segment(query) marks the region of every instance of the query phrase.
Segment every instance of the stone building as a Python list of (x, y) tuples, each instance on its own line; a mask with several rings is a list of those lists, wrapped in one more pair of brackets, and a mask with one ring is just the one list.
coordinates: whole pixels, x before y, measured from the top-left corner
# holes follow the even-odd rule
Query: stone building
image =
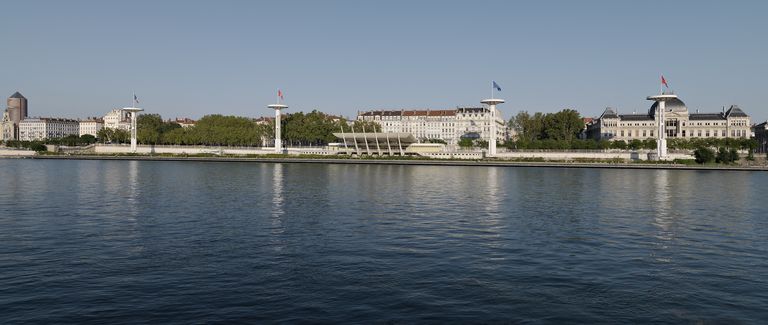
[(768, 152), (768, 121), (761, 123), (757, 124), (753, 127), (754, 137), (758, 144), (757, 152), (764, 153)]
[(16, 125), (10, 120), (10, 116), (7, 109), (3, 111), (2, 121), (0, 119), (0, 141), (16, 140)]
[[(415, 110), (375, 110), (358, 113), (357, 120), (372, 121), (380, 125), (383, 133), (410, 133), (422, 142), (437, 139), (442, 140), (449, 144), (456, 144), (463, 136), (488, 140), (491, 127), (490, 111), (488, 107), (459, 107), (451, 110), (433, 110), (429, 109)], [(497, 134), (496, 138), (500, 140), (506, 139), (506, 124), (497, 108), (494, 121), (497, 125), (496, 129)], [(363, 130), (354, 130), (359, 133)]]
[[(666, 110), (664, 114), (665, 131), (667, 139), (680, 138), (746, 138), (750, 137), (750, 117), (737, 106), (733, 105), (719, 113), (690, 113), (683, 101), (678, 98), (666, 101)], [(612, 108), (606, 108), (600, 117), (595, 119), (587, 125), (586, 137), (597, 140), (626, 140), (656, 138), (658, 128), (657, 103), (654, 103), (645, 114), (619, 114)]]
[(107, 113), (103, 118), (104, 128), (113, 129), (130, 130), (131, 126), (130, 116), (129, 112), (123, 109), (114, 109)]
[(20, 141), (33, 141), (38, 140), (59, 138), (71, 135), (79, 136), (79, 122), (73, 119), (57, 118), (29, 118), (22, 120), (19, 124), (19, 128), (18, 132)]
[(92, 135), (96, 137), (98, 132), (104, 128), (104, 120), (99, 118), (87, 118), (89, 119), (79, 121), (79, 136), (82, 136), (86, 134)]

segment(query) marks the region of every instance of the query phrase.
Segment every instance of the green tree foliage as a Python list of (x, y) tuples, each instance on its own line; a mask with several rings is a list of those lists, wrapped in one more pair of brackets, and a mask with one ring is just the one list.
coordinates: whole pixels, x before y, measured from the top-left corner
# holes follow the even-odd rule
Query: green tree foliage
[(458, 144), (460, 147), (465, 148), (469, 148), (473, 146), (473, 140), (469, 138), (465, 138), (463, 137), (459, 140)]
[(729, 158), (730, 162), (739, 162), (740, 158), (740, 156), (738, 153), (737, 149), (733, 148), (730, 148), (729, 153)]
[(623, 140), (616, 140), (611, 142), (611, 148), (616, 149), (627, 149), (627, 143)]
[(674, 149), (693, 150), (698, 148), (705, 147), (713, 148), (717, 147), (734, 148), (744, 150), (755, 150), (759, 145), (755, 139), (739, 138), (668, 138), (668, 149)]
[(639, 139), (633, 139), (628, 143), (627, 147), (632, 150), (637, 150), (643, 148), (643, 141)]
[(87, 145), (91, 144), (96, 143), (97, 140), (96, 137), (90, 134), (84, 134), (80, 136), (80, 143), (83, 144)]
[(160, 144), (165, 142), (163, 138), (165, 134), (182, 127), (180, 125), (174, 122), (164, 122), (159, 114), (143, 114), (138, 116), (137, 121), (137, 142), (144, 144)]
[(713, 150), (705, 147), (697, 148), (694, 152), (695, 161), (700, 164), (710, 163), (715, 160), (715, 154)]
[[(335, 142), (336, 138), (333, 134), (341, 131), (343, 127), (347, 129), (346, 122), (340, 119), (315, 110), (308, 113), (299, 112), (287, 115), (282, 124), (284, 138), (290, 145), (307, 146), (318, 146), (325, 145), (331, 142)], [(366, 132), (374, 132), (375, 128), (371, 126), (366, 125)], [(361, 128), (356, 128), (355, 132), (362, 132)], [(348, 129), (344, 132), (351, 132)], [(379, 124), (373, 123), (377, 126)]]
[(512, 129), (517, 133), (518, 141), (523, 141), (531, 143), (537, 140), (560, 140), (568, 142), (575, 140), (584, 127), (580, 114), (576, 111), (571, 109), (565, 109), (555, 113), (549, 113), (545, 114), (540, 112), (531, 115), (526, 111), (521, 111), (510, 119), (509, 124)]
[(103, 128), (97, 132), (97, 136), (98, 140), (102, 143), (128, 143), (130, 140), (130, 131), (126, 130), (118, 129)]
[(43, 144), (38, 142), (33, 142), (29, 145), (29, 149), (33, 150), (37, 152), (43, 152), (47, 151), (47, 147)]
[(729, 163), (730, 161), (730, 155), (725, 147), (720, 147), (716, 155), (715, 160), (718, 163)]
[(32, 150), (40, 152), (48, 150), (43, 142), (39, 141), (30, 141), (10, 140), (6, 140), (5, 143), (6, 147), (13, 148), (17, 148), (21, 149), (23, 148)]
[(344, 121), (341, 122), (344, 128), (344, 132), (363, 132), (363, 130), (366, 132), (381, 132), (381, 125), (373, 121), (368, 121), (356, 120), (350, 125)]
[(194, 126), (186, 128), (167, 126), (161, 137), (161, 143), (165, 144), (186, 145), (206, 145), (229, 146), (259, 146), (263, 145), (263, 140), (269, 138), (273, 138), (273, 132), (270, 131), (270, 125), (258, 125), (251, 119), (245, 117), (229, 116), (220, 115), (219, 114), (203, 116)]

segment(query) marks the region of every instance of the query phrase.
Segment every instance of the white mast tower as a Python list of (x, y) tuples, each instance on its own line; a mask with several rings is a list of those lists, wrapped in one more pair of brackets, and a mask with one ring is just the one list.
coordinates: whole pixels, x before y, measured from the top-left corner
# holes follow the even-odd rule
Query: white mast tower
[(275, 153), (283, 153), (281, 135), (281, 110), (289, 107), (281, 103), (281, 101), (283, 98), (282, 91), (278, 90), (277, 104), (272, 104), (267, 106), (267, 107), (275, 110), (275, 140), (274, 147)]
[(491, 94), (491, 98), (487, 99), (481, 101), (482, 104), (488, 105), (489, 109), (489, 117), (490, 121), (488, 143), (488, 151), (487, 155), (490, 157), (494, 157), (497, 153), (496, 146), (496, 105), (506, 102), (502, 99), (494, 98), (494, 88), (501, 92), (501, 88), (493, 80), (492, 85)]
[(130, 113), (131, 125), (130, 132), (131, 152), (136, 154), (137, 150), (137, 120), (138, 112), (144, 111), (142, 110), (144, 109), (135, 107), (138, 102), (138, 99), (134, 92), (132, 100), (132, 106), (124, 108), (122, 109)]
[(662, 75), (661, 80), (662, 86), (666, 86), (668, 90), (665, 92), (661, 86), (659, 95), (649, 96), (648, 95), (647, 100), (651, 100), (657, 103), (656, 115), (657, 119), (657, 154), (659, 160), (665, 160), (668, 158), (666, 138), (665, 119), (664, 115), (666, 111), (665, 103), (666, 101), (679, 98), (673, 92), (669, 90), (667, 83)]

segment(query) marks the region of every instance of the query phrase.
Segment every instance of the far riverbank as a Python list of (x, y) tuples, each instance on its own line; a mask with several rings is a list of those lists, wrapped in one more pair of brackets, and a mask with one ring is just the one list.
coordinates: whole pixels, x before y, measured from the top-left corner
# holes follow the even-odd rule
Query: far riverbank
[(738, 166), (710, 165), (693, 165), (657, 163), (649, 164), (645, 163), (569, 162), (542, 162), (520, 161), (490, 160), (457, 160), (415, 159), (386, 159), (348, 158), (344, 159), (334, 158), (319, 158), (263, 157), (195, 157), (173, 156), (118, 156), (96, 155), (37, 155), (21, 157), (1, 157), (5, 158), (28, 159), (67, 160), (126, 160), (149, 161), (179, 161), (202, 162), (243, 162), (276, 163), (333, 164), (397, 165), (438, 166), (467, 166), (490, 167), (537, 167), (560, 168), (603, 168), (626, 169), (657, 169), (680, 170), (705, 170), (728, 171), (768, 171), (768, 166), (754, 166), (750, 167)]

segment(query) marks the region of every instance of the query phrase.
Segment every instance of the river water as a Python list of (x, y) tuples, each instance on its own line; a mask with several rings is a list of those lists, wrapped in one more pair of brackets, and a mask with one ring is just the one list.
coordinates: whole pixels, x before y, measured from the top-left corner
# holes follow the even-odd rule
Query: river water
[(97, 161), (0, 159), (0, 323), (142, 323), (377, 322), (674, 323), (765, 323), (768, 317), (768, 172), (473, 167), (203, 162)]

